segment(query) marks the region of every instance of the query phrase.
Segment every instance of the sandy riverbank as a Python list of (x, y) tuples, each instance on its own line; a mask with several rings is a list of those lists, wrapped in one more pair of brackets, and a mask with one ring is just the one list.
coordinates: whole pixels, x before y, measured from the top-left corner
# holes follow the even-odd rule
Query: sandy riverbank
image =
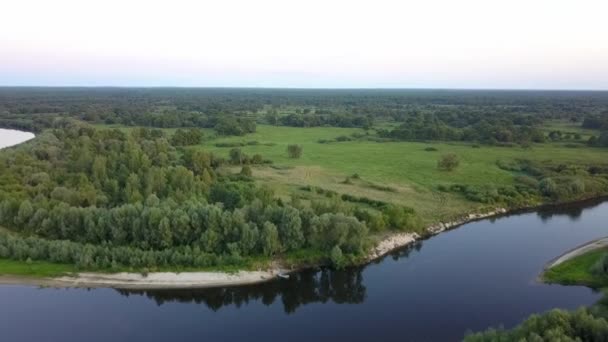
[(208, 272), (185, 272), (181, 273), (163, 272), (150, 273), (146, 275), (134, 273), (118, 273), (110, 274), (88, 273), (80, 273), (76, 276), (69, 276), (52, 279), (59, 285), (64, 284), (68, 286), (85, 287), (108, 287), (126, 289), (160, 289), (183, 288), (195, 288), (216, 287), (242, 285), (258, 283), (268, 281), (275, 278), (280, 270), (272, 270), (270, 271), (241, 271), (234, 273)]
[(265, 271), (241, 271), (234, 273), (208, 272), (185, 272), (181, 273), (163, 272), (157, 272), (144, 275), (137, 273), (80, 273), (73, 275), (54, 278), (44, 278), (9, 276), (0, 276), (0, 284), (11, 285), (29, 285), (45, 287), (70, 288), (106, 288), (129, 289), (177, 289), (218, 287), (244, 285), (265, 282), (276, 278), (280, 271), (280, 269)]
[(576, 247), (570, 250), (555, 258), (546, 264), (545, 269), (546, 270), (556, 266), (566, 261), (596, 249), (608, 247), (608, 237), (596, 239)]

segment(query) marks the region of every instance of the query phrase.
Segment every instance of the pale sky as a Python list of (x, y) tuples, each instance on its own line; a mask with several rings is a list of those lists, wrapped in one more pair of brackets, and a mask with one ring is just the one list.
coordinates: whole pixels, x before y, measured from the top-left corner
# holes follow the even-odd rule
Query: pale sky
[(100, 0), (0, 0), (0, 85), (91, 86), (309, 87), (318, 88), (492, 88), (529, 89), (608, 89), (608, 0), (405, 0), (335, 1), (329, 0), (228, 0), (206, 1), (168, 0), (164, 1)]

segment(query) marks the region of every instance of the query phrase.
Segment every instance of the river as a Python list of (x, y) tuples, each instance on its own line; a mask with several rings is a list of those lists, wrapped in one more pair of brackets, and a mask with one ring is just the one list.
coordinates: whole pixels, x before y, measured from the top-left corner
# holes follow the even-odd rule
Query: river
[(287, 340), (348, 340), (453, 341), (461, 339), (468, 329), (479, 330), (502, 324), (510, 328), (529, 315), (556, 307), (569, 309), (592, 304), (600, 298), (600, 294), (584, 287), (539, 284), (536, 280), (545, 263), (565, 251), (590, 240), (608, 235), (608, 202), (597, 202), (533, 212), (523, 213), (470, 223), (398, 251), (367, 266), (339, 271), (325, 269), (303, 272), (265, 284), (231, 288), (173, 291), (119, 291), (111, 289), (43, 289), (27, 286), (0, 286), (0, 332), (4, 341), (174, 341)]

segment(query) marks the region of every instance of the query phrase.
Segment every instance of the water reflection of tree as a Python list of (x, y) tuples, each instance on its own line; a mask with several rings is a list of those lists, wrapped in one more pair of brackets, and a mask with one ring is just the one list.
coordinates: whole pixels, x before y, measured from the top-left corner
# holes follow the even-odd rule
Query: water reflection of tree
[[(400, 259), (409, 257), (413, 252), (419, 252), (422, 248), (423, 244), (423, 240), (418, 240), (404, 247), (396, 250), (390, 253), (389, 255), (392, 259), (396, 261)], [(378, 259), (377, 263), (381, 263), (383, 261)]]
[(210, 289), (164, 290), (145, 291), (133, 290), (117, 290), (124, 296), (137, 295), (143, 295), (155, 301), (159, 305), (169, 302), (178, 302), (204, 304), (215, 312), (225, 306), (232, 305), (239, 307), (246, 305), (251, 301), (259, 301), (266, 305), (272, 305), (280, 298), (286, 313), (293, 313), (301, 306), (311, 303), (325, 303), (331, 301), (335, 303), (362, 303), (366, 296), (366, 289), (363, 284), (362, 269), (357, 268), (340, 271), (325, 269), (318, 271), (305, 271), (292, 274), (289, 279), (281, 279), (262, 284), (247, 286)]
[(600, 205), (607, 200), (604, 198), (600, 198), (586, 201), (578, 203), (566, 204), (550, 207), (542, 208), (537, 210), (537, 214), (540, 219), (544, 222), (548, 221), (554, 216), (565, 216), (569, 217), (573, 221), (577, 221), (581, 216), (584, 210), (590, 209)]
[[(268, 306), (280, 300), (286, 313), (293, 313), (301, 306), (311, 303), (321, 303), (332, 302), (340, 304), (347, 303), (353, 304), (363, 303), (366, 297), (366, 288), (363, 284), (363, 277), (362, 273), (365, 267), (356, 267), (338, 271), (327, 268), (319, 270), (309, 270), (291, 274), (289, 279), (279, 279), (265, 283), (246, 286), (205, 289), (163, 290), (117, 290), (124, 296), (138, 295), (145, 296), (153, 300), (159, 305), (169, 302), (178, 302), (203, 304), (215, 311), (229, 305), (240, 307), (247, 304), (251, 301), (258, 301)], [(422, 249), (423, 241), (419, 240), (403, 248), (397, 249), (385, 257), (395, 260), (406, 258)], [(382, 263), (386, 258), (381, 258), (372, 263)]]

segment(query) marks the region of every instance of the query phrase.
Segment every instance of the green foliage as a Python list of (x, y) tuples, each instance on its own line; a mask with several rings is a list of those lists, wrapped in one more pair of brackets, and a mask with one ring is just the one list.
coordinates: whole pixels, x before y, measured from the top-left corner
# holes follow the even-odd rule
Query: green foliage
[(242, 152), (241, 149), (237, 148), (232, 148), (234, 149), (231, 149), (229, 154), (230, 158), (230, 162), (233, 164), (235, 164), (239, 165), (243, 163), (243, 157), (244, 157)]
[(458, 156), (452, 153), (448, 154), (446, 154), (442, 155), (438, 161), (437, 165), (438, 169), (445, 171), (451, 171), (455, 169), (459, 166), (460, 162)]
[(343, 267), (345, 262), (344, 257), (342, 251), (340, 247), (336, 245), (332, 249), (330, 253), (330, 259), (332, 263), (333, 266), (339, 269)]
[(540, 315), (533, 315), (526, 319), (522, 324), (511, 330), (502, 330), (490, 329), (484, 332), (469, 335), (465, 337), (464, 341), (468, 342), (495, 341), (543, 341), (549, 342), (558, 341), (579, 341), (600, 342), (605, 341), (608, 334), (608, 321), (603, 317), (594, 316), (589, 309), (582, 308), (572, 312), (556, 309)]
[(200, 144), (203, 137), (203, 133), (200, 129), (192, 128), (187, 130), (177, 129), (171, 138), (171, 143), (175, 146), (184, 146), (195, 145)]
[(230, 117), (226, 117), (222, 116), (222, 117), (218, 119), (217, 123), (214, 128), (216, 132), (220, 135), (235, 135), (240, 136), (244, 135), (248, 133), (252, 133), (256, 131), (256, 125), (255, 120), (248, 118)]
[(247, 166), (249, 165), (245, 165), (241, 168), (240, 175), (242, 175), (247, 177), (251, 177), (252, 176), (252, 172), (251, 167)]
[(297, 159), (301, 157), (303, 148), (302, 147), (301, 145), (291, 144), (287, 146), (287, 151), (289, 158)]
[(382, 211), (384, 216), (384, 220), (390, 228), (402, 231), (420, 232), (423, 228), (419, 218), (411, 208), (406, 208), (394, 205), (390, 205)]

